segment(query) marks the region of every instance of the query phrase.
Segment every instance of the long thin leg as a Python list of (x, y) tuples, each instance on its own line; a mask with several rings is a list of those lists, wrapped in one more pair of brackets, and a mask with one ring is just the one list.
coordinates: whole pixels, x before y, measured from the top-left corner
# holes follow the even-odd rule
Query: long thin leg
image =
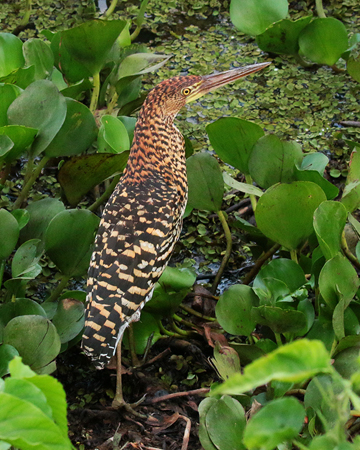
[(117, 358), (117, 362), (116, 364), (117, 368), (116, 391), (114, 399), (112, 403), (112, 407), (116, 409), (124, 408), (128, 412), (140, 418), (145, 419), (148, 417), (132, 409), (137, 406), (144, 400), (145, 396), (137, 402), (133, 404), (127, 404), (123, 397), (122, 383), (121, 364), (121, 347), (122, 339), (120, 339), (117, 346), (116, 352)]

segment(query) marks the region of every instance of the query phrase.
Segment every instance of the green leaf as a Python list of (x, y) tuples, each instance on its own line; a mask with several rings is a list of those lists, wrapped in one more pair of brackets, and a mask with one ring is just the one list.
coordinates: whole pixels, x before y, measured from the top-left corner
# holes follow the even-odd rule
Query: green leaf
[(10, 212), (4, 209), (0, 209), (0, 234), (1, 238), (0, 243), (0, 261), (8, 258), (14, 249), (17, 243), (19, 236), (20, 229), (17, 221)]
[(326, 200), (325, 194), (320, 187), (313, 183), (304, 181), (299, 181), (288, 184), (278, 184), (269, 188), (259, 200), (255, 213), (256, 222), (259, 228), (266, 236), (290, 250), (296, 249), (304, 243), (314, 231), (313, 226), (313, 214), (315, 210), (321, 202)]
[(4, 343), (11, 345), (17, 349), (25, 364), (29, 365), (35, 372), (43, 372), (48, 364), (56, 358), (60, 350), (60, 339), (53, 324), (47, 318), (37, 315), (24, 315), (13, 318), (7, 325), (4, 330)]
[[(148, 312), (144, 311), (141, 314), (140, 321), (132, 323), (135, 345), (135, 350), (136, 354), (140, 355), (144, 354), (145, 350), (147, 347), (149, 338), (153, 334), (151, 342), (153, 346), (161, 337), (160, 329), (157, 321), (153, 315)], [(128, 342), (128, 337), (126, 332), (124, 338), (124, 346), (129, 349)]]
[(306, 27), (310, 22), (313, 16), (306, 16), (294, 21), (286, 19), (281, 20), (268, 27), (264, 32), (256, 37), (256, 41), (260, 49), (266, 52), (295, 55), (298, 54), (299, 48), (299, 36), (304, 27)]
[(347, 62), (347, 70), (351, 77), (355, 80), (360, 83), (360, 58), (359, 56), (355, 58), (355, 57), (350, 56), (350, 57)]
[(268, 188), (274, 184), (280, 182), (289, 182), (295, 180), (294, 173), (295, 165), (301, 163), (303, 155), (300, 145), (294, 141), (281, 141), (276, 135), (266, 135), (259, 139), (254, 146), (249, 159), (249, 171), (251, 176), (260, 187), (264, 188)]
[(188, 158), (186, 163), (187, 168), (189, 195), (188, 205), (193, 208), (210, 211), (220, 211), (222, 202), (224, 189), (224, 184), (221, 171), (218, 162), (208, 153), (197, 153)]
[(216, 306), (216, 318), (223, 329), (230, 334), (244, 336), (249, 336), (253, 331), (255, 327), (255, 323), (251, 317), (251, 311), (253, 307), (258, 305), (259, 300), (251, 287), (244, 285), (233, 285), (221, 295)]
[(47, 78), (51, 75), (53, 69), (54, 63), (54, 57), (49, 44), (45, 42), (40, 39), (28, 39), (23, 45), (23, 52), (25, 59), (25, 63), (27, 67), (33, 65), (35, 69), (35, 80)]
[(251, 122), (236, 118), (229, 117), (227, 118), (221, 118), (206, 126), (206, 130), (208, 134), (211, 144), (222, 161), (231, 165), (245, 174), (249, 174), (248, 162), (254, 145), (258, 139), (264, 136), (264, 132), (260, 126)]
[(244, 442), (248, 450), (256, 450), (260, 448), (263, 450), (272, 450), (281, 443), (288, 442), (297, 437), (302, 428), (305, 417), (305, 410), (298, 400), (293, 397), (275, 399), (267, 404), (252, 416), (246, 427), (244, 435)]
[(11, 139), (14, 144), (10, 151), (2, 158), (5, 162), (9, 163), (17, 159), (21, 154), (25, 152), (27, 148), (31, 145), (35, 138), (37, 134), (38, 130), (36, 129), (19, 125), (8, 125), (0, 128), (0, 136), (3, 135), (7, 136)]
[(241, 371), (240, 361), (238, 352), (233, 348), (226, 346), (221, 346), (217, 341), (214, 350), (214, 358), (211, 359), (211, 362), (216, 369), (220, 377), (224, 380), (228, 379), (232, 375), (236, 373), (240, 373)]
[(314, 183), (318, 185), (324, 192), (328, 200), (332, 200), (333, 198), (337, 197), (339, 193), (339, 189), (334, 185), (326, 179), (316, 170), (304, 170), (301, 168), (295, 167), (294, 175), (296, 180), (301, 181), (309, 181)]
[(99, 130), (98, 143), (98, 151), (104, 153), (120, 153), (130, 149), (130, 142), (129, 138), (128, 133), (124, 124), (117, 118), (110, 115), (106, 115), (101, 118), (101, 125)]
[(66, 98), (67, 111), (65, 119), (60, 129), (45, 151), (45, 155), (49, 157), (59, 157), (77, 155), (86, 151), (95, 140), (97, 133), (97, 126), (93, 115), (90, 111), (88, 107), (77, 101), (70, 98)]
[(268, 326), (275, 333), (296, 333), (301, 331), (306, 328), (307, 322), (305, 315), (300, 311), (288, 309), (283, 309), (279, 307), (264, 305), (252, 308), (251, 318), (256, 324)]
[[(142, 52), (128, 55), (122, 60), (119, 66), (117, 73), (117, 79), (125, 78), (130, 77), (137, 76), (156, 71), (158, 69), (164, 65), (171, 57), (164, 54), (146, 53)], [(157, 64), (151, 65), (156, 62)]]
[(321, 203), (314, 213), (314, 227), (322, 253), (328, 260), (341, 253), (341, 237), (346, 223), (347, 215), (346, 209), (340, 202), (332, 201), (326, 201)]
[(346, 379), (350, 379), (354, 374), (359, 373), (360, 369), (359, 358), (359, 345), (351, 347), (341, 351), (335, 357), (334, 368), (339, 372), (342, 377)]
[(176, 311), (179, 307), (180, 304), (184, 299), (189, 291), (189, 288), (185, 288), (177, 291), (171, 290), (169, 291), (158, 283), (157, 283), (154, 290), (153, 295), (150, 301), (144, 306), (144, 311), (151, 313), (155, 316), (166, 317), (171, 317)]
[(17, 210), (13, 210), (11, 213), (16, 219), (19, 225), (20, 230), (22, 230), (27, 224), (29, 222), (30, 216), (27, 210), (21, 209), (15, 209)]
[(176, 291), (187, 288), (191, 288), (194, 284), (196, 280), (196, 273), (194, 269), (186, 268), (176, 268), (167, 266), (159, 280), (159, 284), (166, 290), (170, 291), (174, 290)]
[(349, 168), (346, 180), (346, 185), (357, 182), (360, 180), (360, 149), (359, 147), (355, 147), (350, 156), (350, 159)]
[(23, 56), (22, 49), (23, 44), (21, 40), (16, 36), (10, 33), (0, 32), (0, 77), (6, 76), (11, 72), (23, 66), (25, 61)]
[(326, 167), (329, 162), (329, 158), (327, 156), (320, 152), (315, 152), (317, 153), (312, 153), (305, 155), (304, 156), (299, 169), (302, 171), (317, 171), (322, 177), (323, 175)]
[(314, 340), (301, 339), (285, 345), (246, 366), (243, 374), (234, 375), (221, 385), (216, 387), (211, 391), (211, 395), (233, 394), (237, 395), (274, 380), (297, 383), (302, 382), (310, 378), (319, 373), (331, 373), (333, 370), (330, 363), (330, 357), (322, 342)]
[(99, 19), (85, 22), (78, 26), (61, 32), (60, 60), (61, 62), (61, 46), (63, 46), (71, 57), (76, 61), (80, 63), (93, 75), (99, 73), (106, 61), (108, 55), (115, 41), (126, 24), (126, 21), (118, 20), (97, 20)]
[[(32, 279), (36, 277), (41, 271), (41, 266), (37, 265), (42, 255), (42, 251), (41, 240), (37, 239), (33, 239), (26, 242), (20, 246), (16, 252), (12, 261), (12, 274), (13, 278), (19, 277)], [(33, 273), (35, 269), (36, 274)]]
[(356, 293), (359, 286), (359, 280), (356, 272), (349, 260), (342, 255), (338, 254), (326, 262), (320, 273), (319, 280), (319, 286), (321, 295), (327, 304), (332, 309), (334, 309), (338, 302), (341, 296), (343, 296), (345, 300), (345, 308), (348, 306)]
[(346, 185), (342, 195), (341, 202), (349, 212), (352, 212), (360, 207), (360, 181), (358, 180), (350, 183)]
[(84, 304), (80, 301), (70, 298), (66, 298), (60, 301), (56, 312), (53, 318), (52, 317), (52, 322), (55, 326), (59, 335), (62, 344), (68, 342), (77, 336), (83, 328), (85, 323), (84, 310), (85, 312)]
[(73, 157), (66, 162), (61, 168), (58, 175), (58, 179), (66, 197), (71, 206), (75, 206), (86, 194), (91, 189), (106, 179), (114, 175), (123, 171), (127, 163), (129, 152), (123, 152), (120, 154), (92, 154)]
[(14, 146), (14, 145), (13, 141), (7, 136), (5, 135), (1, 136), (0, 134), (0, 162), (3, 163), (2, 159), (9, 153)]
[(331, 66), (336, 63), (343, 53), (348, 47), (348, 40), (346, 28), (343, 23), (336, 19), (331, 17), (326, 18), (316, 18), (305, 28), (302, 31), (299, 38), (300, 53), (312, 61), (319, 64), (325, 64)]
[(65, 99), (59, 92), (53, 83), (47, 80), (38, 80), (25, 89), (21, 95), (11, 104), (8, 110), (8, 118), (10, 124), (16, 124), (34, 128), (39, 130), (38, 135), (31, 148), (31, 152), (32, 156), (36, 156), (46, 149), (61, 127), (65, 120), (67, 107)]
[(242, 192), (247, 194), (251, 194), (260, 197), (263, 195), (263, 191), (257, 187), (247, 183), (238, 182), (238, 181), (233, 179), (230, 175), (225, 172), (224, 171), (223, 176), (224, 182), (229, 186)]
[(0, 82), (12, 84), (16, 84), (19, 88), (24, 89), (28, 87), (34, 80), (35, 74), (35, 70), (34, 65), (26, 68), (20, 68), (12, 72), (8, 75), (0, 78)]
[(54, 216), (47, 229), (45, 235), (45, 250), (47, 254), (57, 267), (64, 275), (71, 276), (81, 276), (85, 274), (88, 268), (93, 248), (94, 239), (99, 223), (99, 218), (88, 210), (66, 210)]
[(271, 0), (258, 0), (255, 2), (252, 0), (231, 0), (230, 7), (230, 18), (235, 27), (246, 34), (253, 35), (257, 35), (263, 33), (266, 29), (269, 26), (273, 23), (285, 18), (288, 13), (288, 4), (287, 0), (279, 0), (275, 2)]
[(1, 100), (0, 105), (0, 127), (8, 125), (7, 111), (10, 105), (20, 94), (22, 90), (18, 86), (7, 84), (0, 83), (0, 96)]
[(218, 400), (214, 398), (206, 398), (200, 402), (198, 410), (200, 419), (199, 432), (199, 436), (200, 442), (204, 450), (218, 450), (214, 445), (210, 439), (206, 425), (206, 418), (210, 408), (218, 402)]
[(0, 378), (9, 373), (9, 362), (16, 356), (18, 356), (18, 351), (13, 346), (6, 344), (2, 344), (0, 347)]
[(222, 450), (234, 449), (241, 450), (245, 450), (245, 447), (242, 442), (244, 430), (246, 425), (245, 412), (241, 404), (236, 400), (228, 396), (223, 396), (223, 397), (210, 406), (205, 418), (206, 428), (210, 439), (217, 449)]

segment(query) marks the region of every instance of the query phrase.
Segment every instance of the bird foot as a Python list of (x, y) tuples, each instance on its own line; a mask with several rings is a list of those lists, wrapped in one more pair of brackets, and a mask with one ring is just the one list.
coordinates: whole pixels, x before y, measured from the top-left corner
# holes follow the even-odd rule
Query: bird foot
[(146, 395), (144, 395), (141, 399), (134, 403), (130, 404), (126, 403), (122, 397), (123, 396), (119, 396), (115, 395), (115, 397), (112, 403), (112, 408), (117, 409), (121, 409), (121, 408), (125, 409), (128, 413), (134, 415), (132, 416), (138, 417), (142, 419), (147, 419), (147, 416), (138, 412), (133, 408), (135, 408), (141, 404), (145, 399)]

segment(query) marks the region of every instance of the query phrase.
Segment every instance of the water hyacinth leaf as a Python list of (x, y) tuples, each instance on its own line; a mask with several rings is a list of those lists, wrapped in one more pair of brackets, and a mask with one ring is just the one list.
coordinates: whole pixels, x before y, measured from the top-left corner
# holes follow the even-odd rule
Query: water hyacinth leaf
[[(347, 212), (345, 207), (340, 202), (330, 201), (326, 201), (321, 203), (314, 213), (314, 227), (321, 250), (326, 259), (329, 260), (341, 252), (341, 238), (347, 219)], [(328, 220), (330, 216), (332, 220)]]
[(199, 429), (199, 439), (202, 446), (205, 450), (218, 450), (214, 445), (210, 439), (208, 431), (206, 425), (206, 420), (207, 414), (210, 408), (218, 402), (218, 399), (212, 398), (206, 398), (201, 401), (198, 408), (200, 420)]
[(47, 254), (57, 267), (64, 275), (71, 276), (81, 276), (85, 274), (88, 268), (95, 236), (99, 223), (99, 218), (88, 210), (66, 210), (54, 216), (47, 229), (45, 235), (45, 250)]
[(120, 116), (116, 117), (123, 123), (127, 131), (129, 138), (130, 143), (132, 143), (134, 135), (134, 133), (136, 122), (137, 121), (135, 117)]
[(296, 164), (301, 164), (302, 158), (302, 150), (300, 145), (294, 141), (281, 141), (276, 135), (267, 135), (262, 137), (255, 143), (249, 159), (249, 173), (259, 186), (266, 189), (278, 182), (289, 182), (294, 180), (294, 169)]
[(265, 32), (257, 36), (256, 37), (256, 41), (260, 49), (266, 52), (295, 55), (298, 54), (299, 49), (299, 45), (298, 41), (300, 33), (310, 22), (313, 16), (306, 16), (308, 17), (303, 17), (295, 21), (284, 19), (277, 22), (267, 28)]
[(224, 190), (224, 184), (220, 167), (217, 161), (208, 153), (197, 153), (188, 158), (186, 163), (187, 167), (187, 171), (189, 194), (188, 204), (193, 208), (210, 211), (219, 211), (221, 208)]
[(263, 305), (258, 307), (254, 307), (251, 312), (251, 318), (256, 324), (268, 326), (275, 333), (298, 333), (307, 327), (307, 320), (303, 312), (289, 309), (284, 309), (274, 306)]
[(60, 200), (52, 198), (45, 198), (38, 201), (30, 203), (25, 210), (29, 213), (29, 220), (26, 226), (21, 230), (20, 237), (20, 242), (25, 242), (32, 239), (39, 239), (43, 242), (45, 231), (52, 219), (60, 212), (65, 210), (65, 206)]
[(224, 380), (228, 379), (232, 375), (236, 373), (240, 373), (241, 369), (239, 355), (237, 351), (233, 348), (226, 346), (221, 346), (217, 341), (214, 350), (214, 358), (211, 359), (212, 364), (213, 364), (221, 378)]
[(80, 301), (70, 298), (65, 298), (60, 301), (56, 312), (52, 319), (52, 322), (55, 326), (59, 335), (62, 344), (68, 342), (77, 336), (83, 328), (85, 323), (84, 310), (85, 312), (84, 304)]
[(8, 136), (14, 144), (10, 150), (6, 154), (2, 159), (0, 154), (0, 159), (1, 159), (8, 163), (13, 161), (17, 159), (21, 154), (25, 152), (28, 147), (32, 144), (36, 136), (38, 131), (37, 129), (19, 125), (8, 125), (0, 128), (0, 136)]
[(34, 80), (35, 73), (35, 69), (34, 66), (24, 68), (20, 68), (12, 72), (8, 75), (4, 77), (0, 77), (0, 82), (2, 82), (12, 84), (16, 84), (19, 88), (24, 89), (28, 87)]
[(321, 152), (317, 152), (315, 153), (308, 154), (304, 156), (300, 166), (299, 169), (303, 171), (305, 170), (312, 171), (316, 171), (322, 176), (324, 173), (326, 167), (329, 162), (329, 158)]
[(0, 209), (0, 235), (3, 237), (0, 241), (0, 261), (8, 258), (14, 249), (17, 243), (19, 236), (20, 230), (18, 222), (15, 218), (11, 213), (4, 209)]
[(11, 150), (14, 146), (14, 144), (13, 142), (8, 136), (4, 135), (0, 135), (0, 163), (3, 163), (5, 157)]
[(246, 427), (244, 435), (244, 442), (248, 450), (256, 450), (260, 448), (263, 450), (272, 450), (281, 443), (288, 442), (297, 437), (302, 428), (305, 417), (305, 412), (304, 408), (298, 400), (293, 397), (287, 397), (274, 400), (267, 404), (252, 416)]
[(359, 345), (345, 349), (338, 353), (335, 357), (334, 367), (340, 374), (343, 378), (350, 379), (354, 375), (360, 371), (359, 356)]
[(10, 84), (6, 84), (0, 83), (0, 96), (1, 100), (0, 105), (0, 127), (8, 125), (7, 110), (10, 105), (20, 94), (22, 90), (17, 86)]
[(59, 92), (55, 85), (51, 82), (47, 80), (38, 80), (33, 83), (23, 91), (21, 95), (11, 104), (8, 110), (8, 115), (9, 123), (31, 127), (39, 130), (38, 134), (31, 148), (31, 152), (32, 156), (36, 156), (46, 149), (61, 127), (65, 120), (67, 107), (65, 99)]
[(19, 68), (23, 67), (25, 62), (22, 50), (23, 43), (18, 37), (10, 33), (0, 32), (0, 46), (1, 50), (0, 55), (0, 77), (6, 76), (15, 70)]
[(61, 92), (64, 97), (73, 98), (74, 100), (78, 100), (82, 97), (84, 92), (88, 91), (92, 88), (92, 84), (89, 79), (82, 79), (82, 80), (70, 86), (60, 89)]
[(352, 212), (360, 207), (360, 181), (358, 180), (350, 183), (346, 185), (342, 195), (341, 202), (349, 212)]
[(153, 295), (150, 301), (144, 306), (144, 311), (151, 313), (155, 316), (166, 317), (171, 317), (176, 311), (181, 303), (189, 292), (189, 288), (186, 288), (175, 291), (174, 290), (170, 291), (167, 290), (157, 283), (154, 290)]
[(348, 40), (347, 31), (343, 23), (336, 19), (331, 17), (326, 18), (316, 18), (305, 28), (301, 31), (299, 39), (300, 53), (307, 58), (316, 63), (321, 64), (325, 64), (330, 66), (334, 65), (348, 47)]
[(331, 373), (333, 370), (330, 363), (330, 356), (322, 342), (315, 340), (302, 339), (282, 346), (267, 355), (256, 360), (244, 368), (244, 373), (234, 375), (222, 384), (213, 389), (210, 394), (215, 396), (224, 394), (237, 395), (244, 393), (258, 386), (263, 385), (273, 380), (298, 383), (306, 380), (319, 373)]
[(338, 196), (339, 192), (339, 189), (320, 174), (318, 170), (305, 170), (295, 167), (294, 172), (295, 179), (299, 181), (309, 181), (314, 183), (318, 185), (324, 192), (328, 200), (331, 200)]
[(60, 129), (50, 144), (45, 150), (45, 155), (49, 157), (56, 157), (77, 155), (87, 150), (95, 140), (97, 132), (97, 126), (93, 115), (90, 111), (88, 107), (77, 101), (70, 98), (66, 98), (67, 111), (65, 120)]
[(128, 56), (123, 60), (119, 66), (117, 74), (118, 79), (135, 76), (141, 75), (155, 71), (164, 65), (171, 57), (163, 54), (147, 53), (135, 53)]
[(92, 188), (108, 178), (123, 171), (127, 163), (129, 152), (123, 152), (119, 154), (94, 154), (71, 157), (61, 168), (58, 175), (58, 179), (66, 197), (71, 206), (75, 206)]
[(196, 273), (194, 269), (186, 268), (176, 268), (167, 266), (165, 270), (161, 276), (159, 280), (159, 284), (166, 290), (171, 291), (175, 290), (179, 290), (192, 287), (196, 280)]
[(23, 52), (25, 59), (25, 63), (27, 67), (33, 65), (35, 69), (35, 80), (43, 79), (50, 77), (53, 69), (54, 63), (54, 57), (51, 49), (49, 44), (39, 39), (28, 39), (23, 45)]
[[(132, 324), (134, 336), (136, 354), (140, 355), (144, 354), (150, 338), (152, 335), (151, 345), (155, 344), (161, 336), (160, 329), (157, 321), (153, 315), (146, 311), (142, 311), (140, 321), (136, 322)], [(129, 348), (127, 332), (124, 336), (124, 347)]]
[(42, 255), (42, 247), (40, 239), (32, 239), (24, 243), (19, 247), (14, 256), (12, 262), (12, 274), (13, 278), (19, 277), (26, 278), (33, 278), (34, 270), (38, 275), (41, 271), (41, 266), (37, 265)]
[(258, 227), (267, 237), (282, 245), (289, 250), (295, 249), (302, 245), (311, 235), (314, 231), (313, 226), (313, 214), (315, 210), (321, 202), (326, 200), (326, 196), (320, 187), (312, 182), (300, 181), (289, 184), (278, 184), (269, 188), (259, 200), (255, 213), (255, 216)]
[(314, 339), (322, 341), (328, 351), (331, 352), (332, 346), (335, 336), (331, 320), (326, 319), (322, 317), (315, 319), (313, 325), (308, 333), (306, 337), (309, 339)]
[(122, 121), (117, 118), (110, 115), (106, 115), (101, 118), (101, 125), (99, 130), (98, 141), (98, 151), (104, 153), (120, 153), (126, 151), (130, 149), (130, 142), (128, 133), (126, 128)]
[(276, 3), (271, 0), (259, 0), (255, 2), (252, 0), (232, 0), (230, 4), (230, 18), (235, 27), (246, 34), (253, 35), (258, 35), (262, 33), (273, 23), (285, 18), (288, 13), (288, 4), (287, 0), (278, 0)]
[(223, 329), (230, 334), (244, 336), (250, 336), (256, 325), (251, 316), (251, 311), (253, 307), (258, 305), (259, 300), (252, 288), (245, 285), (233, 285), (221, 295), (217, 304), (216, 305), (216, 318)]
[(352, 183), (358, 182), (360, 178), (360, 149), (359, 147), (355, 147), (350, 156), (350, 160), (348, 172), (346, 179), (346, 185), (348, 185)]
[(48, 319), (39, 315), (23, 315), (14, 318), (8, 323), (4, 330), (3, 340), (5, 344), (10, 344), (16, 348), (23, 360), (24, 364), (28, 365), (36, 372), (41, 373), (45, 373), (49, 364), (54, 360), (59, 353), (60, 349), (60, 340), (55, 327)]
[(273, 278), (282, 281), (288, 288), (289, 292), (293, 293), (306, 283), (305, 275), (301, 267), (296, 262), (286, 258), (279, 258), (273, 260), (268, 264), (262, 267), (255, 279), (253, 285), (254, 288), (262, 288), (267, 285), (267, 280)]
[(254, 145), (265, 133), (260, 126), (252, 122), (236, 118), (228, 117), (226, 118), (221, 118), (206, 126), (206, 130), (210, 141), (215, 151), (221, 160), (233, 166), (245, 174), (249, 173), (248, 163), (250, 155)]
[(348, 60), (347, 63), (347, 70), (351, 77), (356, 81), (360, 83), (360, 57), (358, 57), (356, 58), (351, 56)]
[(6, 344), (4, 344), (0, 346), (0, 377), (2, 377), (8, 373), (9, 373), (9, 363), (14, 357), (19, 355), (18, 351), (13, 346)]
[(96, 19), (84, 23), (71, 29), (66, 30), (61, 32), (60, 56), (63, 45), (72, 59), (80, 63), (93, 75), (99, 73), (104, 64), (113, 45), (120, 33), (126, 24), (126, 21), (118, 20), (109, 20), (105, 21)]
[(229, 186), (242, 192), (248, 194), (254, 195), (258, 197), (260, 197), (263, 195), (263, 191), (257, 187), (253, 185), (246, 183), (239, 182), (231, 177), (230, 175), (225, 172), (224, 171), (223, 176), (224, 182)]
[(359, 286), (359, 280), (356, 272), (349, 260), (340, 254), (338, 254), (327, 261), (320, 272), (319, 283), (320, 292), (322, 297), (331, 309), (335, 308), (341, 296), (344, 298), (344, 309), (348, 306), (356, 293)]

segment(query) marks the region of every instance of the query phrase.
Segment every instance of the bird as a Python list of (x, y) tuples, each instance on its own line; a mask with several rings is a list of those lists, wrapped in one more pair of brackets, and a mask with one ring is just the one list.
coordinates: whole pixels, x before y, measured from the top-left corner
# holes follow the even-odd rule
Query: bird
[(123, 397), (121, 381), (121, 342), (124, 331), (131, 323), (139, 320), (142, 308), (151, 298), (154, 287), (167, 265), (182, 228), (182, 217), (185, 210), (188, 195), (184, 138), (174, 123), (177, 113), (187, 104), (220, 87), (267, 67), (271, 63), (265, 62), (241, 67), (205, 76), (190, 75), (173, 77), (160, 83), (149, 92), (139, 113), (127, 165), (104, 209), (96, 237), (88, 273), (87, 288), (87, 306), (85, 314), (85, 328), (82, 340), (82, 349), (92, 360), (96, 368), (103, 369), (115, 352), (117, 356), (117, 372), (116, 393), (112, 404), (114, 408), (124, 408), (136, 414), (132, 405), (126, 403)]

